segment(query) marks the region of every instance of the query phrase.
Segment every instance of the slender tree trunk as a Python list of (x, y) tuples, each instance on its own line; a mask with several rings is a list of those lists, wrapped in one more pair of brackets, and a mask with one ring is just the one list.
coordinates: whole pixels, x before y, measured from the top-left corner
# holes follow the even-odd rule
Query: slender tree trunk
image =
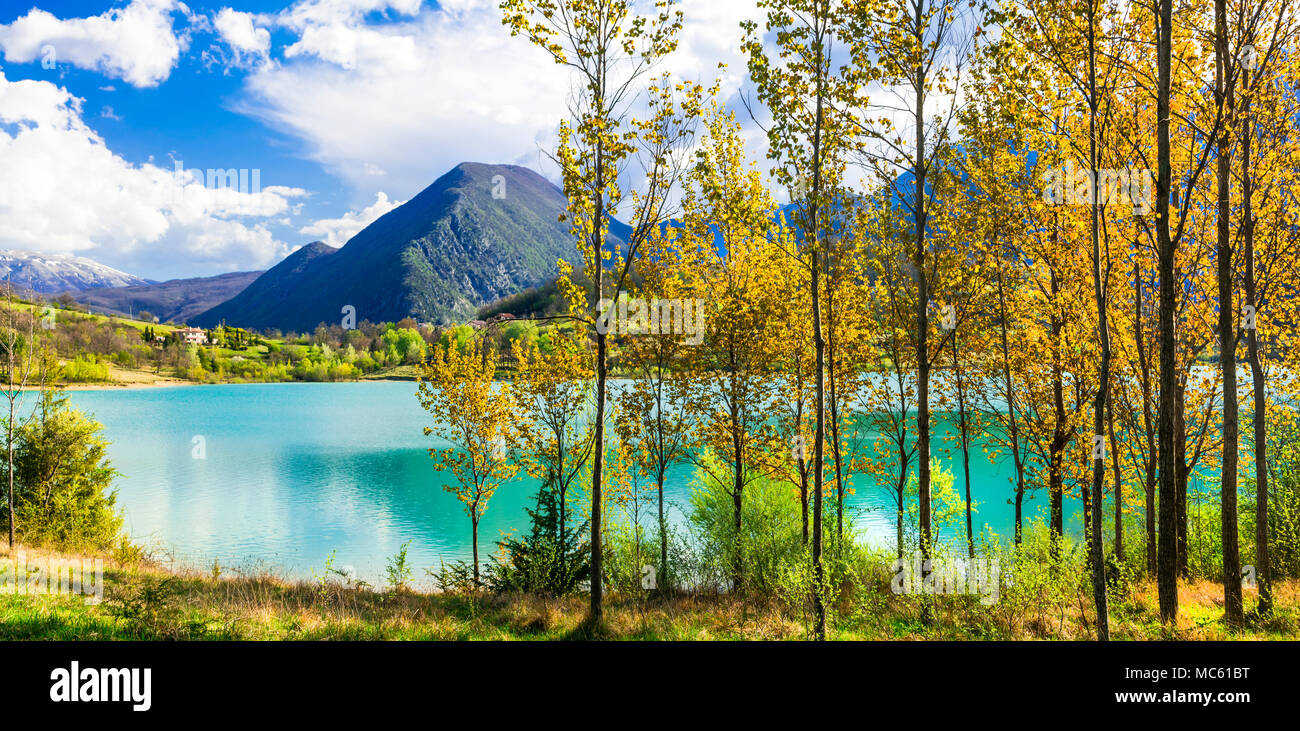
[[(1230, 125), (1226, 125), (1219, 135), (1216, 159), (1217, 195), (1217, 239), (1218, 329), (1223, 387), (1222, 427), (1223, 431), (1220, 496), (1225, 619), (1229, 626), (1239, 627), (1244, 624), (1237, 518), (1237, 498), (1239, 427), (1236, 358), (1237, 334), (1233, 293), (1233, 249), (1230, 238), (1230, 169), (1233, 144)], [(1226, 0), (1215, 0), (1216, 42), (1216, 101), (1221, 114), (1230, 115), (1234, 104), (1234, 87), (1229, 66)]]
[[(12, 551), (15, 541), (15, 521), (14, 478), (14, 461), (13, 438), (15, 411), (13, 398), (9, 398), (9, 417), (6, 427), (8, 462), (8, 535), (9, 547)], [(13, 361), (12, 354), (10, 354), (10, 372), (12, 375)]]
[(556, 545), (560, 547), (558, 559), (562, 570), (566, 568), (567, 561), (566, 528), (567, 507), (566, 503), (567, 481), (565, 467), (564, 435), (561, 430), (555, 430), (557, 454), (558, 473), (556, 477), (555, 489), (559, 500), (558, 511), (558, 523), (555, 536)]
[(1114, 423), (1114, 400), (1112, 399), (1108, 411), (1108, 427), (1114, 484), (1113, 500), (1114, 514), (1113, 522), (1114, 526), (1114, 554), (1116, 561), (1122, 563), (1124, 559), (1124, 545), (1123, 538), (1124, 534), (1122, 518), (1123, 500), (1123, 477), (1121, 469), (1120, 453)]
[(1023, 520), (1024, 479), (1024, 471), (1019, 446), (1019, 435), (1014, 394), (1012, 390), (1012, 383), (1009, 345), (1008, 340), (1008, 314), (1006, 306), (1004, 281), (1000, 262), (997, 275), (1000, 313), (1000, 331), (1003, 366), (1004, 391), (1006, 395), (1009, 424), (1009, 438), (1016, 476), (1015, 499), (1015, 546), (1021, 545)]
[(809, 538), (809, 496), (807, 470), (804, 462), (801, 458), (799, 462), (800, 482), (800, 493), (802, 524), (802, 544), (807, 545)]
[(474, 585), (476, 589), (481, 586), (480, 579), (478, 544), (478, 538), (479, 520), (476, 516), (471, 518), (472, 526), (472, 539), (473, 569)]
[[(1098, 390), (1094, 404), (1094, 439), (1105, 445), (1104, 419), (1108, 404), (1110, 385), (1111, 347), (1108, 312), (1106, 298), (1108, 267), (1103, 266), (1100, 240), (1099, 201), (1097, 197), (1097, 186), (1094, 184), (1091, 211), (1091, 234), (1094, 294), (1098, 320), (1098, 333), (1101, 350)], [(1105, 455), (1103, 450), (1095, 450), (1091, 496), (1091, 560), (1095, 610), (1097, 614), (1097, 636), (1099, 641), (1109, 641), (1109, 636), (1102, 526), (1104, 493)], [(1090, 164), (1092, 180), (1097, 181), (1098, 156), (1096, 123), (1097, 115), (1096, 61), (1095, 35), (1096, 31), (1095, 5), (1090, 2), (1088, 35), (1089, 55), (1089, 98)]]
[(810, 238), (811, 249), (810, 264), (810, 293), (814, 331), (816, 412), (813, 469), (813, 556), (815, 585), (814, 604), (816, 617), (815, 638), (820, 641), (826, 638), (826, 611), (824, 595), (823, 536), (824, 455), (826, 404), (826, 341), (823, 333), (820, 288), (821, 284), (820, 237), (818, 213), (822, 191), (821, 138), (823, 115), (822, 60), (819, 55), (816, 97), (816, 117), (813, 127), (812, 157), (813, 161), (813, 194), (808, 202), (809, 226), (805, 236)]
[(1186, 397), (1186, 382), (1180, 379), (1176, 390), (1175, 437), (1175, 469), (1176, 477), (1177, 567), (1179, 575), (1185, 578), (1189, 577), (1188, 558), (1188, 515), (1187, 504), (1190, 469), (1187, 459)]
[(897, 557), (901, 559), (904, 554), (905, 545), (904, 528), (906, 488), (908, 463), (900, 458), (900, 464), (897, 488), (898, 499), (896, 507), (896, 535)]
[(831, 443), (836, 477), (836, 552), (838, 556), (842, 550), (843, 540), (844, 494), (842, 459), (840, 439), (837, 380), (836, 375), (835, 325), (836, 317), (834, 301), (834, 283), (830, 277), (828, 266), (827, 283), (827, 315), (828, 335), (827, 350), (829, 365), (829, 399)]
[[(8, 541), (11, 552), (15, 542), (15, 526), (16, 520), (14, 486), (14, 438), (16, 409), (15, 402), (20, 390), (15, 380), (15, 351), (17, 344), (17, 337), (12, 286), (6, 280), (5, 304), (7, 309), (10, 331), (8, 335), (7, 351), (8, 371), (6, 375), (8, 382), (7, 396), (9, 409), (9, 417), (6, 424), (8, 493)], [(24, 386), (26, 382), (25, 376), (22, 380)]]
[(844, 504), (845, 496), (842, 457), (840, 442), (839, 417), (836, 401), (834, 367), (832, 362), (830, 381), (831, 387), (829, 408), (830, 414), (830, 434), (832, 446), (832, 457), (835, 465), (836, 485), (836, 551), (838, 556), (842, 550), (844, 529)]
[(1146, 547), (1147, 570), (1149, 575), (1156, 576), (1158, 572), (1158, 543), (1157, 524), (1158, 520), (1157, 495), (1158, 472), (1157, 474), (1158, 454), (1152, 453), (1146, 458), (1146, 472), (1144, 476)]
[(822, 336), (819, 287), (820, 281), (815, 229), (813, 229), (814, 242), (811, 259), (811, 295), (813, 304), (814, 336), (816, 356), (816, 396), (817, 400), (813, 468), (813, 555), (815, 586), (814, 600), (816, 617), (815, 639), (825, 640), (825, 610), (823, 594), (824, 580), (822, 560), (823, 478), (825, 411), (825, 342)]
[(1142, 323), (1144, 315), (1143, 308), (1144, 299), (1139, 265), (1135, 258), (1133, 266), (1134, 298), (1134, 343), (1139, 365), (1138, 373), (1142, 394), (1142, 413), (1144, 438), (1146, 449), (1143, 458), (1143, 473), (1144, 517), (1146, 542), (1145, 551), (1147, 573), (1153, 576), (1157, 573), (1156, 488), (1157, 448), (1152, 438), (1151, 389), (1150, 373)]
[(744, 433), (733, 433), (733, 480), (732, 491), (733, 503), (733, 526), (735, 533), (735, 540), (733, 562), (732, 591), (738, 595), (743, 589), (744, 580), (743, 527), (743, 492), (744, 482), (743, 467), (744, 463), (743, 442)]
[[(595, 432), (593, 440), (593, 458), (591, 508), (591, 567), (589, 623), (594, 626), (603, 621), (602, 487), (604, 460), (607, 375), (607, 335), (596, 328), (596, 399)], [(605, 212), (604, 195), (605, 191), (604, 150), (598, 146), (595, 157), (596, 180), (593, 201), (594, 214), (592, 243), (595, 266), (594, 296), (597, 303), (603, 296), (604, 274), (603, 252), (605, 243), (602, 235)], [(603, 103), (603, 95), (597, 96)]]
[(1177, 576), (1175, 441), (1175, 403), (1177, 342), (1174, 328), (1178, 281), (1175, 272), (1176, 246), (1171, 234), (1170, 196), (1172, 187), (1170, 120), (1172, 21), (1173, 0), (1157, 0), (1159, 14), (1157, 51), (1158, 63), (1157, 116), (1157, 234), (1159, 285), (1159, 405), (1159, 521), (1160, 525), (1157, 580), (1161, 617), (1164, 622), (1176, 622), (1178, 613)]
[[(1269, 495), (1269, 477), (1267, 464), (1266, 413), (1266, 386), (1258, 340), (1257, 320), (1254, 326), (1247, 331), (1247, 351), (1252, 377), (1253, 425), (1253, 449), (1256, 479), (1256, 550), (1255, 567), (1259, 596), (1258, 610), (1260, 614), (1270, 614), (1273, 605), (1269, 543), (1268, 509)], [(1255, 270), (1253, 196), (1253, 174), (1251, 168), (1251, 150), (1253, 139), (1253, 125), (1250, 115), (1249, 70), (1245, 70), (1243, 81), (1246, 91), (1243, 105), (1242, 176), (1243, 222), (1242, 220), (1245, 266), (1245, 291), (1247, 303), (1256, 308), (1256, 317), (1259, 304)]]
[[(1052, 380), (1054, 417), (1053, 436), (1050, 448), (1049, 461), (1050, 530), (1052, 541), (1052, 555), (1057, 556), (1064, 532), (1063, 505), (1064, 489), (1063, 466), (1065, 450), (1070, 441), (1064, 425), (1067, 417), (1064, 402), (1064, 379), (1060, 352), (1061, 334), (1064, 324), (1055, 304), (1051, 318), (1052, 348)], [(1059, 292), (1059, 282), (1054, 272), (1051, 276), (1051, 290), (1054, 301)]]
[(918, 0), (912, 3), (912, 25), (908, 30), (917, 50), (914, 71), (914, 107), (908, 111), (915, 122), (915, 149), (912, 161), (914, 234), (915, 239), (912, 265), (917, 285), (916, 321), (918, 473), (918, 512), (919, 546), (923, 562), (931, 556), (931, 452), (930, 405), (929, 401), (930, 373), (928, 338), (929, 320), (929, 288), (926, 255), (927, 198), (925, 188), (927, 177), (925, 127), (926, 76), (923, 62), (926, 25), (923, 3)]
[[(918, 477), (919, 536), (922, 561), (929, 559), (931, 554), (931, 483), (930, 406), (929, 402), (930, 370), (928, 339), (929, 319), (929, 288), (926, 251), (927, 199), (925, 189), (926, 180), (924, 119), (925, 85), (924, 69), (918, 60), (916, 75), (915, 119), (916, 123), (916, 155), (913, 168), (914, 188), (915, 248), (914, 261), (918, 290), (916, 318), (917, 333), (918, 399), (917, 423), (919, 456)], [(918, 46), (922, 45), (924, 30), (921, 2), (914, 3), (915, 34)]]
[(661, 579), (659, 583), (661, 592), (667, 592), (670, 587), (670, 574), (668, 566), (668, 539), (666, 519), (664, 509), (664, 488), (665, 478), (664, 469), (661, 464), (657, 474), (657, 498), (658, 522), (660, 542), (660, 569)]
[(973, 536), (971, 497), (971, 480), (968, 427), (963, 384), (958, 351), (957, 334), (955, 330), (951, 333), (953, 356), (953, 361), (959, 417), (959, 434), (962, 451), (963, 469), (965, 481), (964, 502), (967, 544), (969, 558), (974, 559), (975, 555)]

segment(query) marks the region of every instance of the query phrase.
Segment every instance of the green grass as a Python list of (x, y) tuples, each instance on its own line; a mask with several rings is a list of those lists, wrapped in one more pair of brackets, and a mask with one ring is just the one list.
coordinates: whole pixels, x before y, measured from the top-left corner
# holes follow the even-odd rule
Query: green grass
[[(772, 598), (678, 595), (661, 597), (615, 592), (607, 597), (604, 623), (594, 628), (588, 625), (586, 596), (555, 598), (514, 595), (381, 592), (331, 583), (286, 581), (266, 573), (251, 575), (169, 571), (145, 558), (124, 562), (105, 560), (105, 600), (89, 606), (78, 596), (0, 594), (0, 640), (558, 640), (581, 639), (654, 640), (806, 640), (809, 618)], [(849, 592), (837, 603), (828, 634), (834, 640), (877, 640), (1089, 639), (1088, 625), (1072, 607), (1065, 610), (1063, 631), (1053, 621), (1041, 626), (1003, 616), (1023, 610), (984, 608), (970, 598), (893, 596), (881, 585)], [(1116, 639), (1147, 640), (1296, 639), (1300, 614), (1296, 609), (1297, 581), (1278, 586), (1279, 610), (1273, 617), (1235, 633), (1222, 624), (1221, 589), (1208, 581), (1180, 587), (1182, 610), (1177, 628), (1167, 628), (1159, 623), (1153, 588), (1145, 585), (1112, 606), (1112, 634)], [(931, 619), (921, 610), (928, 602)]]

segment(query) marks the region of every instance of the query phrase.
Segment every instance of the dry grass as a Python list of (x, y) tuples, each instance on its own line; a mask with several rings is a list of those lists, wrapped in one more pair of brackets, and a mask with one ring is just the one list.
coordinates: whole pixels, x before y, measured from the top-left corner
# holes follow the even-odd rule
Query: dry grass
[[(554, 598), (517, 595), (380, 592), (321, 582), (289, 581), (265, 571), (211, 573), (194, 570), (172, 570), (146, 556), (127, 552), (105, 557), (105, 595), (103, 603), (89, 607), (77, 597), (0, 595), (0, 637), (11, 639), (348, 639), (511, 640), (608, 639), (655, 640), (783, 640), (808, 638), (810, 618), (774, 599), (699, 595), (652, 597), (614, 593), (607, 598), (604, 623), (594, 628), (586, 624), (587, 600), (584, 596)], [(846, 594), (837, 604), (829, 634), (836, 639), (968, 640), (991, 639), (1089, 639), (1092, 635), (1090, 611), (1086, 600), (1033, 612), (1005, 603), (984, 608), (974, 598), (895, 596), (877, 585)], [(1118, 639), (1163, 639), (1196, 640), (1296, 638), (1300, 633), (1300, 583), (1292, 581), (1277, 586), (1278, 613), (1237, 632), (1223, 625), (1221, 587), (1208, 581), (1180, 585), (1180, 619), (1175, 627), (1160, 624), (1153, 585), (1144, 583), (1112, 601), (1112, 634)], [(54, 552), (23, 548), (28, 556), (76, 557)], [(1248, 592), (1247, 609), (1253, 607), (1253, 592)], [(0, 548), (0, 561), (10, 553)]]

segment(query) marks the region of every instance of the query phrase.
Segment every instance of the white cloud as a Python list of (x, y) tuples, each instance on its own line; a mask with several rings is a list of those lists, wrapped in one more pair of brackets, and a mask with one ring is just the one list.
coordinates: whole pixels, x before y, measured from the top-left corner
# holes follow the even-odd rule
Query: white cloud
[(167, 79), (188, 42), (187, 35), (178, 36), (173, 27), (173, 12), (178, 11), (189, 16), (188, 8), (175, 0), (133, 0), (127, 7), (110, 9), (101, 15), (85, 18), (60, 19), (46, 11), (34, 8), (8, 25), (0, 25), (0, 44), (6, 61), (20, 63), (50, 60), (100, 72), (139, 87), (153, 87)]
[(253, 14), (236, 11), (230, 8), (224, 8), (214, 17), (213, 26), (218, 35), (232, 50), (234, 65), (241, 66), (259, 59), (265, 62), (270, 52), (270, 33), (266, 28), (255, 26)]
[(390, 201), (386, 194), (381, 191), (377, 194), (375, 203), (359, 212), (353, 211), (347, 212), (341, 218), (319, 220), (300, 229), (299, 233), (309, 236), (335, 247), (341, 246), (360, 231), (386, 213), (403, 204), (405, 201)]
[[(539, 140), (550, 138), (563, 114), (568, 79), (549, 58), (503, 28), (495, 2), (461, 0), (450, 10), (419, 7), (413, 0), (351, 0), (351, 2), (301, 2), (274, 19), (277, 24), (294, 32), (296, 40), (284, 50), (284, 61), (262, 67), (247, 77), (248, 97), (237, 108), (303, 141), (306, 154), (368, 197), (384, 189), (404, 196), (420, 190), (456, 164), (465, 160), (537, 165)], [(376, 10), (389, 13), (385, 22), (372, 22)]]
[(367, 14), (390, 11), (396, 16), (414, 16), (419, 10), (420, 0), (305, 0), (290, 7), (276, 19), (277, 24), (296, 33), (299, 39), (284, 50), (285, 58), (315, 58), (349, 69), (362, 65), (378, 65), (389, 69), (412, 70), (418, 67), (415, 38), (404, 33), (400, 27), (392, 32), (382, 26), (372, 27), (363, 21)]
[(152, 164), (134, 165), (113, 153), (82, 117), (82, 100), (48, 81), (9, 80), (0, 71), (0, 170), (0, 248), (28, 249), (51, 253), (77, 253), (141, 276), (177, 276), (266, 267), (286, 255), (291, 247), (273, 237), (266, 220), (293, 210), (304, 190), (277, 186), (256, 190), (251, 185), (242, 190), (210, 190), (197, 171), (168, 169)]
[[(746, 77), (746, 57), (741, 48), (742, 31), (739, 23), (746, 20), (762, 21), (763, 17), (754, 0), (728, 0), (722, 3), (715, 0), (682, 0), (680, 7), (685, 17), (677, 49), (665, 61), (665, 68), (679, 77), (707, 84), (721, 76), (721, 95), (725, 99), (738, 91)], [(726, 71), (718, 69), (718, 63), (726, 63)]]
[[(246, 78), (247, 97), (236, 108), (303, 141), (306, 155), (368, 197), (382, 189), (402, 195), (413, 194), (461, 161), (521, 164), (551, 173), (543, 155), (551, 150), (575, 80), (524, 37), (512, 37), (502, 23), (497, 0), (450, 0), (422, 8), (418, 0), (304, 0), (277, 15), (259, 15), (257, 22), (293, 33), (276, 62), (262, 66)], [(740, 48), (740, 20), (759, 16), (752, 0), (683, 0), (686, 23), (679, 48), (663, 68), (679, 76), (708, 83), (719, 75), (718, 61), (729, 64), (723, 79), (723, 96), (732, 96), (744, 81), (745, 63)]]

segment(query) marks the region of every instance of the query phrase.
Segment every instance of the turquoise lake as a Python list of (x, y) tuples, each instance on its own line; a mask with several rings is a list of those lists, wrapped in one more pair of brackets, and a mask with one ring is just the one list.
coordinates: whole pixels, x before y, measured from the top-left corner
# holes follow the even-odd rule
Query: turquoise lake
[[(385, 561), (407, 542), (417, 579), (424, 579), (422, 568), (471, 557), (469, 521), (456, 497), (442, 489), (447, 479), (435, 470), (426, 449), (440, 444), (421, 431), (430, 420), (415, 398), (414, 382), (367, 382), (357, 383), (215, 385), (71, 392), (71, 401), (104, 424), (113, 466), (121, 473), (117, 485), (129, 535), (192, 567), (208, 567), (215, 559), (228, 569), (272, 568), (283, 575), (304, 579), (321, 570), (332, 551), (336, 564), (373, 583), (382, 578)], [(972, 493), (979, 510), (974, 519), (1006, 538), (1014, 532), (1010, 459), (992, 466), (972, 447)], [(523, 478), (498, 490), (480, 527), (480, 557), (491, 556), (502, 531), (525, 529), (536, 482)], [(893, 500), (888, 491), (858, 476), (847, 512), (868, 540), (893, 545)], [(681, 522), (689, 499), (691, 468), (681, 465), (670, 474), (666, 497), (673, 520)], [(962, 487), (959, 455), (946, 455), (938, 438), (933, 442)], [(1041, 495), (1026, 501), (1026, 516), (1045, 513), (1046, 497)], [(1066, 505), (1071, 531), (1078, 532), (1078, 503)], [(205, 458), (194, 456), (201, 443)]]

